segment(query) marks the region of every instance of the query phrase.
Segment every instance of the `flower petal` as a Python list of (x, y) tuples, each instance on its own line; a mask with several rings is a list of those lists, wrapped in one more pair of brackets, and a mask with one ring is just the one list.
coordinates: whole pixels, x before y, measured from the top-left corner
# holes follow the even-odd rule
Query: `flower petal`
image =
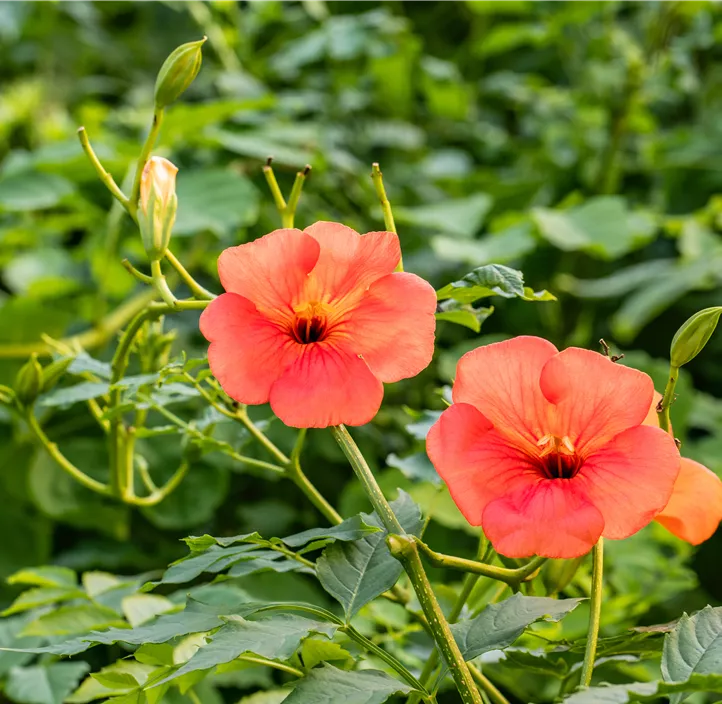
[(522, 441), (528, 449), (535, 448), (537, 441), (549, 432), (547, 419), (550, 407), (539, 386), (540, 375), (544, 365), (559, 351), (549, 342), (539, 337), (521, 336), (509, 340), (480, 347), (464, 355), (458, 363), (457, 374), (453, 389), (453, 399), (455, 403), (467, 403), (473, 405), (501, 431)]
[(200, 319), (200, 331), (211, 343), (208, 354), (210, 368), (226, 393), (235, 400), (247, 404), (259, 404), (268, 402), (271, 386), (282, 374), (284, 370), (298, 355), (298, 345), (274, 323), (265, 318), (251, 301), (234, 293), (225, 293), (213, 300), (204, 311)]
[(454, 501), (471, 525), (481, 525), (484, 508), (488, 503), (513, 491), (524, 488), (539, 480), (539, 474), (527, 455), (496, 430), (488, 419), (473, 406), (458, 402), (445, 410), (439, 419), (431, 428), (427, 438), (427, 452), (433, 464), (446, 483)]
[(361, 236), (353, 229), (337, 223), (321, 221), (303, 230), (319, 243), (321, 252), (307, 287), (307, 297), (328, 302), (340, 303), (350, 298), (349, 303), (357, 301), (365, 290), (376, 280), (393, 272), (401, 257), (401, 251), (398, 236), (391, 232), (372, 232)]
[(601, 512), (605, 520), (604, 537), (619, 539), (628, 537), (644, 527), (667, 505), (680, 468), (680, 457), (673, 438), (658, 428), (639, 426), (622, 432), (586, 459), (575, 480), (581, 482), (590, 500)]
[(682, 458), (679, 474), (675, 483), (672, 495), (667, 505), (655, 520), (676, 536), (694, 545), (702, 543), (713, 535), (722, 519), (722, 482), (717, 475), (702, 465), (690, 459)]
[(599, 510), (592, 504), (581, 486), (574, 480), (554, 480), (540, 479), (537, 483), (491, 502), (485, 507), (482, 524), (484, 532), (498, 552), (508, 557), (527, 557), (538, 555), (553, 558), (574, 558), (585, 554), (595, 545), (604, 528), (604, 520)]
[(297, 229), (279, 229), (251, 242), (224, 250), (217, 261), (221, 283), (226, 291), (239, 294), (250, 300), (264, 313), (282, 315), (292, 315), (294, 304), (298, 303), (311, 271), (319, 259), (320, 245), (311, 237)]
[(299, 346), (302, 352), (286, 369), (282, 376), (273, 384), (270, 394), (270, 404), (275, 414), (287, 425), (294, 427), (327, 427), (340, 424), (353, 425), (362, 425), (369, 422), (379, 410), (383, 396), (383, 385), (373, 374), (365, 362), (356, 354), (338, 345), (327, 341)]
[(383, 277), (372, 284), (367, 292), (340, 327), (352, 337), (355, 351), (362, 355), (374, 374), (385, 383), (415, 376), (431, 362), (434, 350), (436, 295), (432, 286), (416, 275), (409, 273), (394, 273)]
[(649, 376), (639, 371), (614, 363), (599, 353), (577, 348), (568, 348), (549, 360), (542, 371), (540, 381), (543, 394), (555, 407), (555, 419), (550, 432), (559, 437), (568, 436), (580, 454), (592, 453), (620, 433), (641, 424), (648, 412), (654, 393), (653, 382)]

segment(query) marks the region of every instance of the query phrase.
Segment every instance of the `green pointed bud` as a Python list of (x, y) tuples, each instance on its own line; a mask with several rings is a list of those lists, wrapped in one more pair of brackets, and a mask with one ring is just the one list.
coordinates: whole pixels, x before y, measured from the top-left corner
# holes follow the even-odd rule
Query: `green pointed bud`
[(72, 356), (54, 361), (42, 370), (42, 381), (41, 392), (44, 393), (52, 389), (57, 383), (70, 366), (74, 360)]
[(570, 559), (557, 559), (547, 560), (541, 570), (542, 581), (545, 587), (548, 596), (552, 596), (559, 593), (569, 585), (584, 560), (584, 557)]
[(164, 256), (169, 244), (177, 210), (177, 196), (175, 190), (176, 175), (178, 170), (168, 159), (155, 156), (149, 159), (145, 166), (141, 177), (138, 222), (145, 249), (151, 261), (158, 260)]
[(672, 340), (670, 358), (671, 366), (678, 368), (688, 363), (702, 351), (715, 329), (722, 312), (722, 305), (701, 310), (689, 318), (679, 329)]
[(23, 365), (16, 376), (14, 388), (16, 393), (16, 397), (20, 404), (24, 406), (31, 406), (40, 394), (42, 390), (42, 382), (43, 370), (37, 358), (37, 354), (33, 354), (29, 360)]
[(175, 101), (191, 84), (200, 70), (202, 59), (202, 53), (201, 48), (207, 39), (205, 36), (202, 40), (184, 44), (176, 48), (168, 57), (163, 64), (157, 76), (155, 88), (155, 110), (161, 110)]

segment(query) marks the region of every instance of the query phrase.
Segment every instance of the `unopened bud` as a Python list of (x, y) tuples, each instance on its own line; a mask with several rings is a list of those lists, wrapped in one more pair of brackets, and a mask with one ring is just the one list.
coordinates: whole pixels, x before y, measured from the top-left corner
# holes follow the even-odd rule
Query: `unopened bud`
[(716, 327), (722, 311), (722, 305), (702, 310), (693, 315), (679, 328), (672, 341), (671, 346), (670, 361), (672, 366), (678, 368), (686, 364), (699, 354), (707, 343)]
[(177, 210), (177, 196), (175, 190), (177, 167), (165, 158), (154, 156), (146, 162), (141, 178), (138, 221), (144, 245), (150, 259), (158, 260), (163, 257), (169, 244)]
[(15, 389), (16, 397), (20, 404), (24, 406), (31, 406), (40, 394), (42, 389), (42, 380), (43, 370), (37, 358), (37, 355), (33, 354), (29, 360), (20, 369), (15, 380)]
[(207, 39), (205, 36), (202, 40), (184, 44), (176, 48), (168, 57), (163, 64), (157, 76), (155, 90), (155, 106), (157, 110), (164, 108), (175, 101), (191, 84), (200, 70), (202, 59), (202, 53), (201, 48)]
[(54, 361), (42, 370), (42, 383), (41, 392), (44, 393), (52, 389), (57, 383), (70, 366), (74, 360), (73, 356)]

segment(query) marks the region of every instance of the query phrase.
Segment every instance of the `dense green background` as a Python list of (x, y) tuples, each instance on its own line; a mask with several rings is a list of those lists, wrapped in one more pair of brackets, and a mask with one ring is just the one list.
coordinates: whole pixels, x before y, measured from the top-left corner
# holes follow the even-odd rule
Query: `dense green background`
[[(77, 333), (96, 325), (142, 288), (118, 264), (124, 256), (143, 266), (140, 237), (96, 179), (79, 146), (74, 131), (84, 124), (103, 162), (120, 183), (127, 177), (150, 119), (155, 73), (173, 47), (208, 34), (202, 71), (181, 102), (169, 109), (158, 151), (178, 164), (180, 209), (173, 247), (204, 285), (218, 291), (214, 260), (224, 247), (253, 239), (280, 225), (260, 169), (272, 154), (283, 189), (306, 162), (313, 166), (296, 219), (300, 227), (323, 218), (341, 221), (363, 232), (383, 227), (369, 175), (371, 162), (380, 161), (403, 245), (406, 267), (440, 286), (477, 266), (495, 261), (523, 270), (528, 285), (557, 294), (557, 303), (489, 299), (496, 309), (479, 334), (440, 322), (435, 364), (415, 379), (387, 388), (387, 402), (375, 423), (357, 432), (358, 440), (379, 469), (387, 462), (406, 470), (423, 445), (404, 429), (417, 411), (442, 408), (438, 388), (451, 380), (460, 353), (503, 335), (539, 334), (559, 345), (596, 348), (601, 337), (626, 354), (626, 362), (652, 373), (662, 388), (669, 343), (677, 327), (695, 310), (718, 303), (722, 271), (722, 128), (722, 9), (710, 3), (453, 2), (63, 3), (0, 2), (0, 381), (10, 383), (28, 351), (18, 344)], [(24, 427), (5, 412), (0, 418), (0, 578), (28, 565), (50, 563), (129, 574), (158, 569), (186, 552), (179, 539), (189, 534), (286, 533), (319, 524), (320, 519), (291, 483), (268, 483), (214, 453), (203, 456), (178, 491), (156, 509), (129, 511), (78, 488), (31, 442)], [(695, 552), (655, 526), (609, 549), (611, 589), (606, 611), (607, 627), (667, 621), (704, 604), (722, 602), (719, 534)], [(682, 377), (672, 417), (685, 454), (722, 473), (722, 335), (717, 335)], [(345, 516), (367, 507), (329, 433), (312, 431), (304, 458), (308, 473)], [(102, 475), (107, 463), (103, 438), (82, 404), (41, 413), (47, 431), (87, 472)], [(439, 549), (472, 554), (475, 540), (452, 505), (441, 497), (427, 537)], [(243, 583), (251, 591), (313, 597), (316, 587), (290, 575), (260, 575)], [(173, 351), (203, 356), (196, 315), (185, 312), (166, 322), (179, 333)], [(182, 437), (145, 442), (142, 451), (159, 474), (176, 466)], [(404, 485), (427, 508), (437, 490), (388, 469), (379, 472), (386, 489)], [(292, 438), (277, 422), (269, 431), (282, 444)], [(582, 594), (587, 574), (583, 570), (568, 595)], [(112, 342), (90, 352), (105, 361), (112, 351)], [(185, 403), (178, 411), (191, 418), (203, 407)], [(17, 593), (3, 586), (0, 604)], [(228, 689), (227, 701), (245, 690)]]

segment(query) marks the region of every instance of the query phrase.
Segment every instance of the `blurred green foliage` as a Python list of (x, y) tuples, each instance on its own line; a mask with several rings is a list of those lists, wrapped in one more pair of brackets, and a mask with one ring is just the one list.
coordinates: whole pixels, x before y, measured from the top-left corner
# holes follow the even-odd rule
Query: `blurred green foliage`
[[(456, 359), (468, 349), (503, 336), (537, 333), (563, 346), (596, 347), (602, 337), (664, 387), (670, 339), (681, 323), (697, 310), (719, 304), (722, 281), (722, 128), (722, 8), (710, 2), (307, 2), (106, 2), (0, 3), (0, 381), (9, 384), (44, 334), (58, 339), (96, 328), (103, 343), (89, 350), (95, 360), (108, 361), (117, 330), (103, 327), (119, 307), (144, 293), (119, 263), (125, 256), (142, 265), (145, 254), (136, 229), (105, 190), (81, 150), (74, 132), (83, 124), (108, 171), (127, 185), (152, 113), (154, 77), (166, 56), (179, 44), (208, 35), (202, 71), (179, 103), (169, 107), (157, 151), (177, 164), (179, 209), (172, 247), (203, 285), (218, 291), (214, 260), (222, 248), (256, 238), (280, 225), (260, 168), (271, 154), (284, 191), (306, 162), (313, 167), (296, 216), (300, 227), (320, 219), (339, 220), (363, 232), (382, 228), (382, 216), (369, 176), (371, 162), (380, 162), (403, 246), (405, 266), (441, 287), (481, 265), (496, 263), (521, 269), (532, 292), (548, 290), (559, 300), (533, 306), (518, 298), (495, 297), (495, 312), (474, 305), (482, 333), (440, 321), (436, 362), (417, 378), (387, 388), (386, 403), (376, 422), (356, 434), (388, 493), (403, 487), (432, 517), (427, 540), (440, 550), (473, 556), (476, 538), (446, 494), (437, 488), (422, 447), (428, 413), (444, 407), (438, 389), (452, 380)], [(190, 533), (280, 535), (318, 525), (320, 518), (292, 484), (259, 478), (207, 446), (178, 490), (157, 507), (133, 510), (101, 498), (76, 484), (34, 445), (23, 425), (0, 415), (0, 578), (46, 562), (76, 570), (150, 575), (186, 553), (179, 539)], [(627, 541), (610, 544), (603, 632), (612, 637), (626, 627), (659, 623), (722, 599), (719, 535), (696, 551), (653, 525)], [(672, 417), (684, 453), (722, 474), (722, 335), (682, 371)], [(76, 463), (97, 478), (108, 474), (104, 439), (71, 387), (41, 403), (44, 429)], [(369, 507), (329, 433), (311, 430), (303, 460), (308, 474), (345, 517)], [(520, 701), (551, 701), (558, 691), (541, 688), (541, 672), (567, 683), (571, 661), (565, 652), (555, 660), (536, 658), (529, 648), (488, 663), (485, 671)], [(294, 573), (241, 577), (241, 589), (267, 599), (302, 599), (330, 606), (316, 584)], [(274, 685), (267, 671), (224, 672), (198, 689), (204, 702), (228, 701)], [(142, 453), (161, 475), (173, 473), (186, 436), (140, 438)], [(171, 355), (204, 356), (196, 314), (185, 312), (165, 321), (177, 334)], [(0, 678), (10, 701), (35, 702), (22, 693), (25, 656), (0, 652)], [(601, 669), (610, 683), (659, 677), (627, 652)], [(81, 663), (55, 663), (50, 689), (59, 702), (87, 672)], [(584, 635), (586, 612), (582, 605), (560, 624), (543, 624), (538, 634), (572, 640)], [(359, 615), (365, 633), (381, 637), (398, 616), (374, 602)], [(133, 617), (116, 603), (99, 604), (88, 616), (105, 625)], [(0, 645), (14, 643), (28, 616), (0, 622)], [(204, 410), (196, 399), (162, 399), (188, 420)], [(589, 587), (587, 565), (564, 588), (565, 596), (582, 596)], [(277, 422), (266, 427), (272, 439), (289, 452), (294, 435)], [(237, 427), (220, 423), (221, 439), (241, 447), (249, 441)], [(420, 643), (405, 654), (409, 668), (421, 665), (429, 652)], [(19, 589), (8, 585), (0, 590), (0, 601), (9, 604)], [(490, 599), (480, 588), (469, 603), (472, 609)], [(456, 586), (457, 576), (436, 571), (433, 578)], [(114, 655), (92, 660), (95, 671), (121, 654)], [(279, 702), (272, 694), (248, 704)], [(264, 458), (262, 451), (248, 444), (247, 454)], [(401, 647), (392, 641), (385, 645), (401, 658)], [(133, 576), (129, 594), (144, 581)]]

